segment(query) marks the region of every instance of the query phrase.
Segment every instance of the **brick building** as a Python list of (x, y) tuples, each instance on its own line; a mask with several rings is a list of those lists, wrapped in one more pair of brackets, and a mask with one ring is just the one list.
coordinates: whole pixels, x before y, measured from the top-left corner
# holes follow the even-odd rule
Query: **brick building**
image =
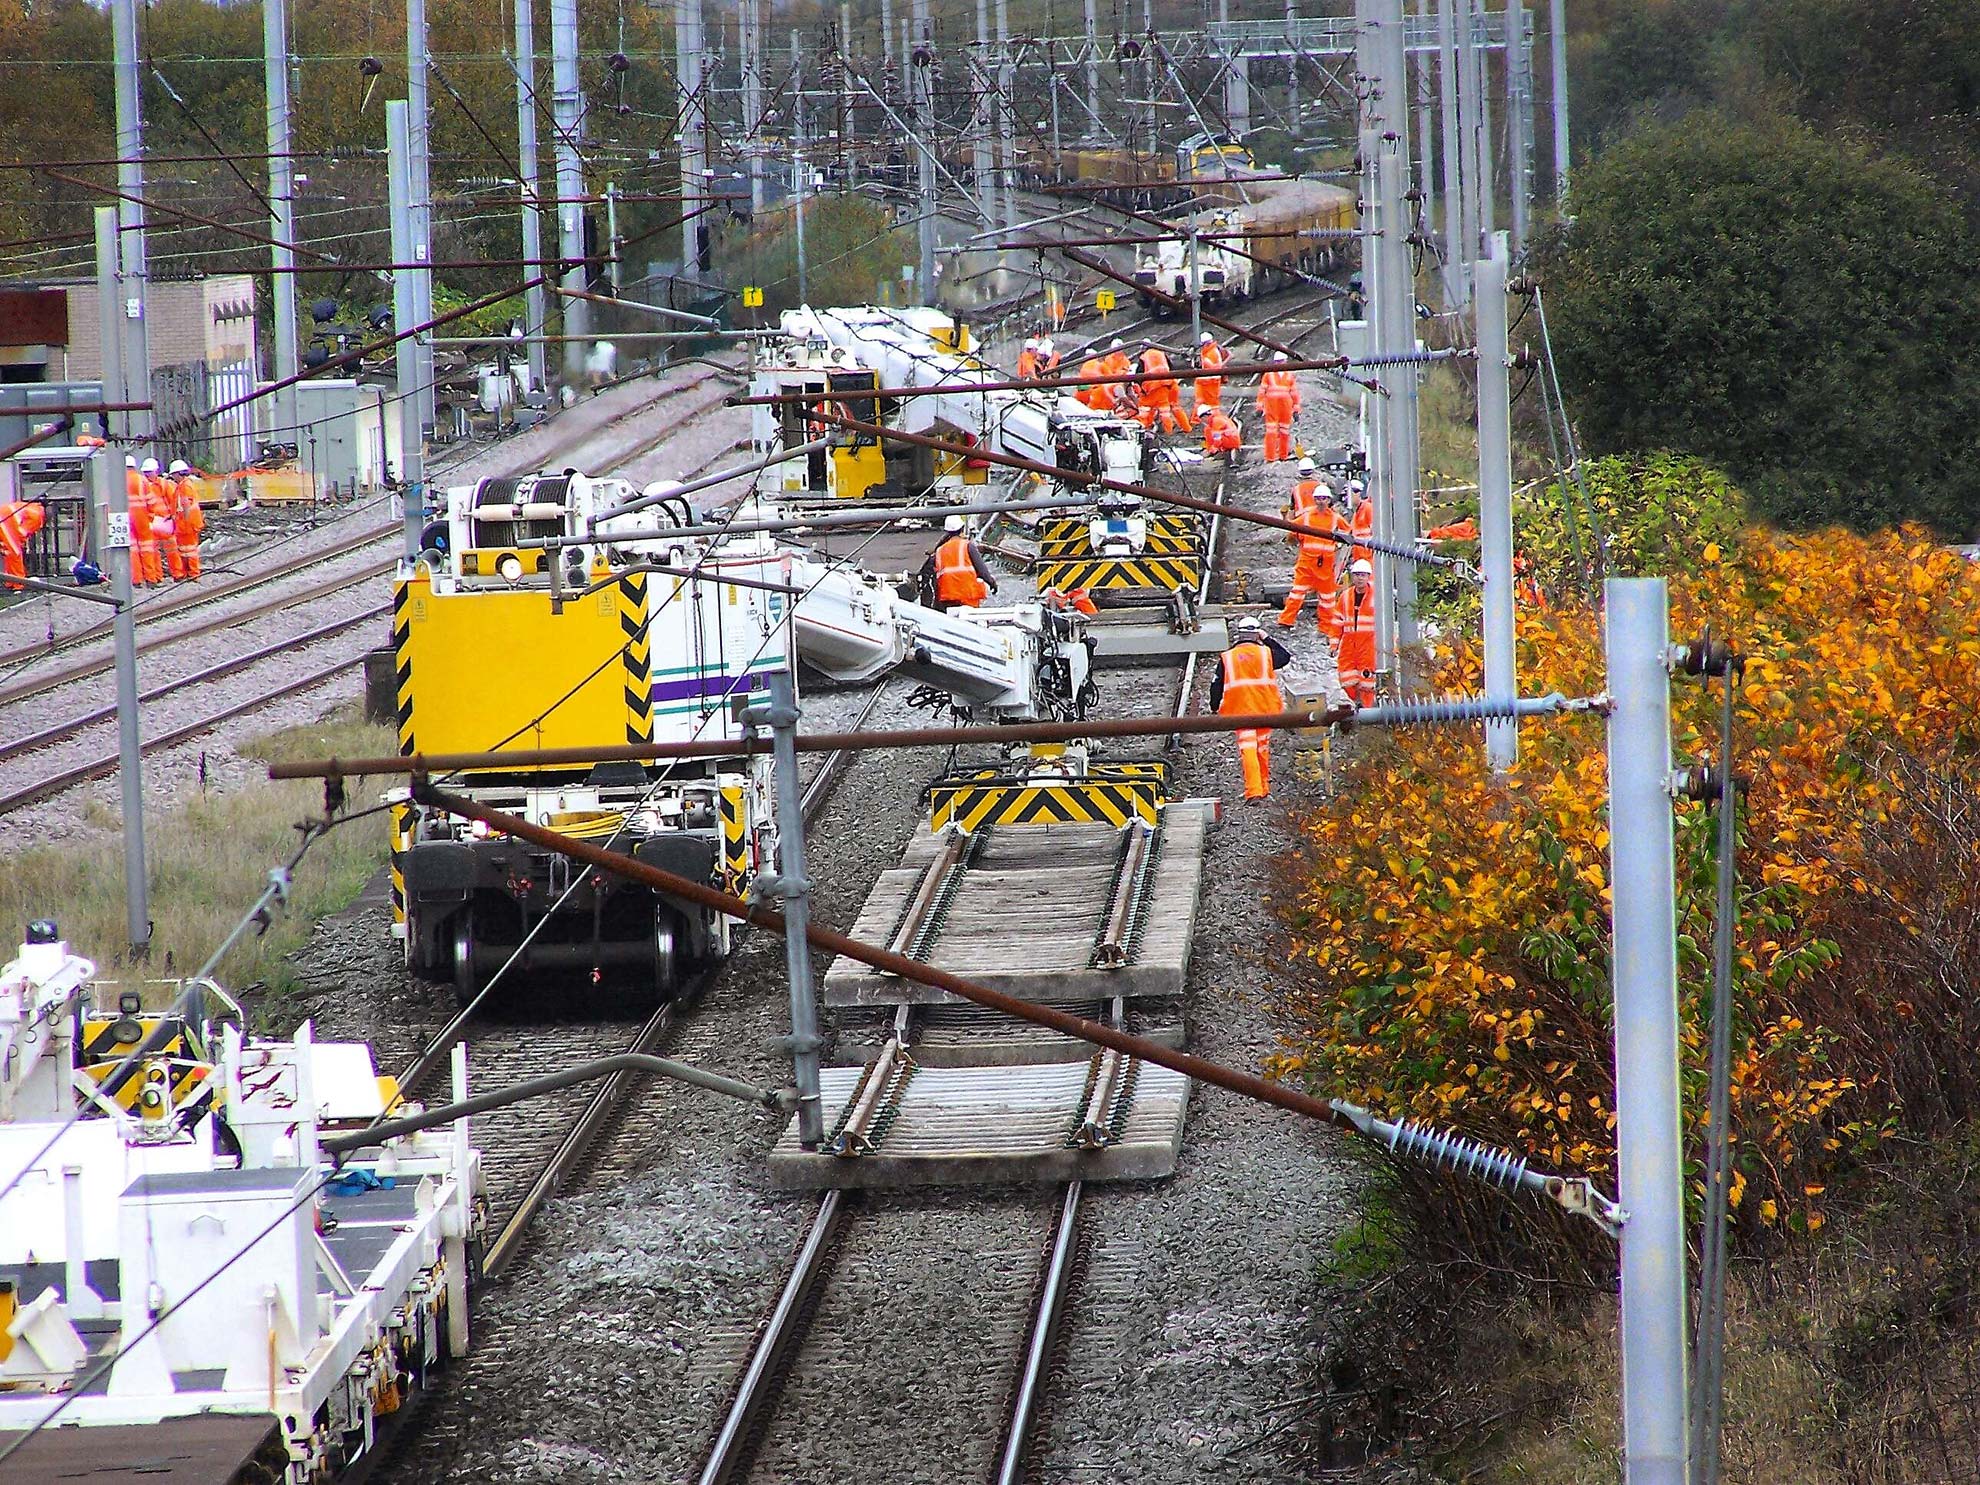
[[(147, 308), (150, 353), (153, 369), (198, 366), (213, 370), (256, 362), (257, 331), (253, 280), (250, 276), (233, 274), (187, 279), (153, 278), (148, 285)], [(95, 279), (50, 281), (46, 287), (62, 287), (68, 298), (69, 336), (62, 361), (51, 362), (49, 380), (96, 381), (101, 375), (97, 294)]]

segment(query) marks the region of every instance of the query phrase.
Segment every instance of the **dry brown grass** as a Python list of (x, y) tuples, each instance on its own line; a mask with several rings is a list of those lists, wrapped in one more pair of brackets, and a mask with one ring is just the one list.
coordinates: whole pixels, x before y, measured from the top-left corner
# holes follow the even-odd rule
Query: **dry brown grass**
[[(260, 780), (238, 790), (205, 794), (146, 820), (153, 936), (150, 960), (141, 973), (160, 980), (193, 972), (224, 938), (267, 885), (269, 870), (294, 854), (297, 822), (322, 814), (320, 786)], [(127, 970), (123, 861), (112, 842), (109, 850), (51, 843), (0, 858), (0, 925), (10, 937), (33, 917), (53, 917), (77, 952), (96, 960), (108, 977)], [(346, 906), (387, 858), (386, 817), (374, 815), (340, 826), (313, 844), (294, 874), (292, 900), (264, 935), (238, 944), (220, 965), (217, 979), (237, 990), (258, 983), (280, 992), (295, 982), (285, 958), (304, 943), (317, 920)], [(250, 740), (240, 751), (265, 761), (395, 751), (391, 729), (363, 722), (352, 707), (312, 723)], [(116, 826), (100, 806), (85, 812), (87, 822)]]

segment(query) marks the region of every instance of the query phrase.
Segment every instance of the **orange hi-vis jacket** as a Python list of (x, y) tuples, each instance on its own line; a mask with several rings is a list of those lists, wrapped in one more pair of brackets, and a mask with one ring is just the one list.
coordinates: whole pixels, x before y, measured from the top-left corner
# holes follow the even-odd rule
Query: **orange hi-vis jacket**
[(130, 519), (130, 533), (134, 549), (139, 549), (155, 540), (151, 526), (149, 495), (145, 478), (139, 472), (126, 468), (127, 492), (127, 507)]
[(980, 605), (988, 595), (989, 589), (976, 570), (970, 554), (968, 537), (958, 534), (944, 541), (935, 552), (936, 597), (942, 602), (973, 607)]
[[(1201, 376), (1196, 379), (1196, 401), (1200, 407), (1214, 407), (1220, 405), (1222, 378), (1215, 376)], [(1221, 369), (1230, 358), (1214, 341), (1202, 347), (1198, 358), (1199, 368), (1206, 370)]]
[[(1142, 400), (1151, 404), (1173, 403), (1179, 399), (1179, 390), (1174, 379), (1162, 378), (1140, 383)], [(1151, 347), (1143, 352), (1141, 358), (1141, 370), (1146, 373), (1167, 373), (1172, 369), (1167, 354), (1159, 348)]]
[(1288, 421), (1300, 411), (1300, 398), (1294, 373), (1282, 370), (1263, 372), (1260, 386), (1259, 403), (1262, 410), (1266, 407), (1269, 399), (1272, 403), (1282, 403), (1287, 409), (1284, 421)]
[(1026, 348), (1021, 351), (1017, 360), (1015, 374), (1017, 379), (1028, 380), (1038, 376), (1040, 369), (1038, 353), (1034, 349)]
[[(1357, 538), (1371, 538), (1375, 533), (1375, 509), (1373, 497), (1365, 493), (1353, 511), (1350, 533)], [(1372, 549), (1364, 545), (1356, 544), (1351, 551), (1351, 560), (1372, 560)]]
[(1258, 640), (1243, 640), (1229, 648), (1221, 657), (1222, 677), (1222, 696), (1219, 711), (1221, 715), (1263, 715), (1280, 711), (1284, 705), (1274, 659), (1265, 644)]
[[(1341, 519), (1335, 510), (1318, 499), (1319, 484), (1317, 480), (1301, 480), (1293, 486), (1291, 504), (1291, 519), (1322, 532), (1342, 532)], [(1297, 536), (1302, 555), (1329, 559), (1337, 553), (1338, 544), (1323, 535)]]
[[(1117, 383), (1081, 386), (1076, 393), (1077, 400), (1091, 408), (1101, 411), (1114, 411)], [(1101, 377), (1110, 374), (1103, 358), (1090, 357), (1081, 364), (1078, 375), (1083, 378)]]
[(45, 509), (40, 502), (0, 501), (0, 566), (8, 576), (22, 577), (26, 575), (25, 559), (28, 542), (45, 524)]
[(1204, 453), (1230, 452), (1241, 448), (1241, 435), (1237, 424), (1220, 407), (1207, 410), (1202, 423)]

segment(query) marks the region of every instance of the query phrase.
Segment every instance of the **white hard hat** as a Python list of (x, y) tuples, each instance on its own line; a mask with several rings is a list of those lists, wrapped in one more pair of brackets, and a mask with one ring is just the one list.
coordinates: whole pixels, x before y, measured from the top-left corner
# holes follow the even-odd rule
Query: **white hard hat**
[(1261, 621), (1255, 616), (1244, 616), (1237, 621), (1235, 627), (1239, 633), (1258, 633), (1261, 629)]
[(1348, 482), (1348, 490), (1353, 494), (1358, 495), (1363, 493), (1366, 488), (1362, 480), (1351, 478)]
[(1299, 460), (1297, 468), (1300, 474), (1312, 474), (1317, 470), (1314, 460), (1308, 456)]
[(1352, 575), (1367, 575), (1372, 577), (1374, 570), (1372, 562), (1368, 559), (1364, 558), (1355, 560), (1351, 565), (1350, 571)]
[(126, 469), (137, 469), (137, 461), (134, 456), (126, 456), (124, 461)]
[(1036, 337), (1027, 337), (1023, 343), (1025, 349), (1036, 349), (1039, 343)]
[(170, 464), (168, 472), (175, 474), (190, 473), (190, 468), (185, 460), (175, 460)]
[(944, 523), (944, 531), (950, 533), (958, 533), (964, 530), (965, 524), (963, 517), (957, 514), (951, 514), (946, 517)]
[(1039, 348), (1049, 353), (1055, 348), (1054, 343), (1050, 336), (1042, 338), (1039, 344)]
[(1200, 344), (1208, 345), (1214, 343), (1214, 336), (1208, 332), (1203, 332), (1200, 337)]
[(1110, 343), (1109, 350), (1115, 350), (1123, 348), (1123, 341), (1117, 337)]
[(1285, 351), (1275, 351), (1273, 354), (1273, 361), (1286, 361), (1288, 357)]
[(160, 472), (160, 466), (156, 458), (147, 458), (142, 462), (141, 473), (148, 475), (154, 475)]

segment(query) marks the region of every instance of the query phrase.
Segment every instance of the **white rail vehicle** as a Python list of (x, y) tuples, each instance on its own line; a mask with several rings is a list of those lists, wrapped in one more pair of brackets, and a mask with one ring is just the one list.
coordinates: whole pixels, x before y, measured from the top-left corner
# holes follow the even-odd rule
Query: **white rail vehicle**
[[(130, 1471), (199, 1442), (198, 1454), (238, 1450), (211, 1478), (226, 1478), (252, 1454), (266, 1479), (324, 1482), (370, 1453), (384, 1424), (445, 1360), (467, 1350), (470, 1250), (481, 1234), (481, 1170), (464, 1124), (393, 1140), (333, 1167), (318, 1152), (324, 1132), (362, 1127), (381, 1113), (395, 1089), (375, 1075), (368, 1046), (313, 1042), (307, 1025), (290, 1041), (244, 1035), (239, 1007), (209, 983), (203, 1003), (223, 1008), (213, 1021), (172, 1020), (160, 1048), (120, 1083), (113, 1070), (165, 1018), (140, 1011), (135, 994), (104, 1007), (92, 963), (71, 953), (51, 923), (37, 923), (0, 980), (0, 1446), (62, 1411), (17, 1461), (31, 1472), (44, 1441), (77, 1476)], [(465, 1057), (456, 1053), (455, 1094), (465, 1096)]]
[[(1082, 623), (1041, 603), (947, 614), (906, 601), (879, 579), (778, 546), (768, 535), (717, 533), (665, 483), (646, 489), (570, 472), (451, 489), (446, 532), (397, 585), (395, 619), (401, 748), (410, 754), (652, 743), (736, 744), (734, 755), (648, 764), (474, 769), (447, 785), (491, 807), (603, 843), (680, 875), (739, 892), (775, 849), (768, 760), (746, 752), (733, 701), (760, 690), (797, 656), (831, 679), (861, 682), (893, 669), (950, 693), (957, 709), (989, 722), (1078, 716), (1093, 695)], [(729, 920), (599, 873), (573, 873), (559, 857), (396, 795), (393, 886), (410, 967), (471, 997), (513, 956), (518, 973), (560, 969), (668, 995), (729, 950)]]
[(1205, 305), (1236, 304), (1289, 285), (1301, 275), (1324, 273), (1338, 267), (1347, 257), (1357, 223), (1355, 194), (1330, 183), (1298, 179), (1250, 181), (1236, 175), (1228, 185), (1215, 188), (1222, 195), (1241, 194), (1249, 200), (1203, 213), (1195, 219), (1196, 236), (1166, 237), (1141, 257), (1134, 275), (1141, 304), (1161, 317), (1175, 312), (1173, 304), (1155, 298), (1151, 290), (1187, 301), (1199, 290)]
[[(779, 323), (783, 336), (752, 382), (752, 393), (837, 391), (848, 387), (936, 389), (925, 395), (840, 404), (851, 416), (908, 433), (947, 439), (987, 451), (1128, 482), (1144, 476), (1144, 433), (1139, 424), (1088, 408), (1074, 399), (1046, 390), (991, 389), (1009, 375), (975, 355), (967, 327), (935, 308), (865, 306), (784, 311)], [(953, 500), (988, 484), (993, 468), (988, 461), (896, 444), (853, 459), (867, 447), (841, 431), (848, 453), (807, 469), (784, 465), (763, 487), (771, 494), (893, 495), (897, 498)], [(756, 408), (753, 442), (765, 454), (798, 447), (834, 426), (805, 420), (800, 405)], [(884, 480), (872, 481), (876, 454), (887, 470)]]

